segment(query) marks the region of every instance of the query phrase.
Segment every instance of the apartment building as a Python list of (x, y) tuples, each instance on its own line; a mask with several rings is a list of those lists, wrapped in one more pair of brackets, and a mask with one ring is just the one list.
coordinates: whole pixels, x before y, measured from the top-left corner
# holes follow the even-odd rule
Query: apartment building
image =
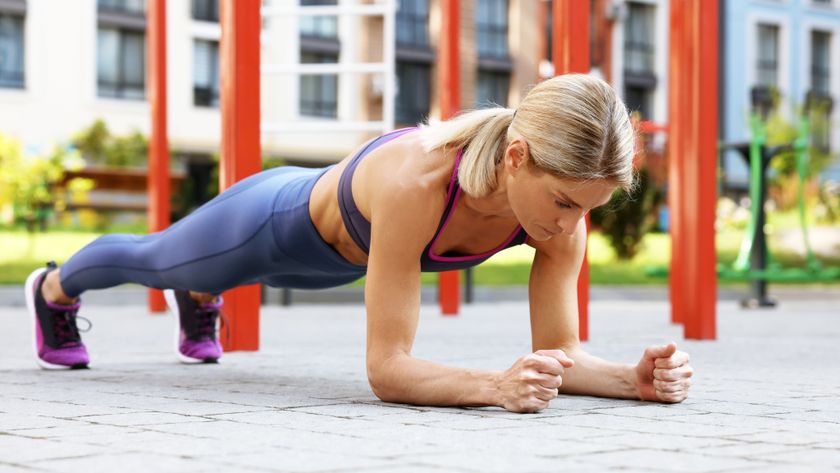
[[(840, 93), (840, 3), (836, 0), (728, 0), (723, 3), (721, 25), (723, 47), (721, 51), (723, 111), (721, 121), (722, 139), (726, 141), (744, 141), (750, 138), (749, 115), (752, 110), (751, 93), (756, 87), (768, 87), (778, 91), (782, 110), (788, 117), (793, 117), (804, 103), (808, 94), (831, 99), (835, 105), (826, 112), (830, 128), (812, 136), (812, 143), (834, 153), (840, 148), (840, 130), (836, 125), (840, 116), (837, 105)], [(748, 171), (745, 162), (730, 153), (725, 161), (728, 180), (746, 185)], [(840, 181), (840, 163), (835, 161), (834, 167), (826, 172), (825, 177)]]
[[(0, 0), (0, 131), (17, 137), (31, 150), (41, 150), (62, 141), (100, 117), (117, 134), (138, 130), (147, 134), (150, 127), (145, 78), (145, 0), (80, 0), (58, 2), (47, 0)], [(395, 0), (394, 74), (347, 72), (321, 75), (273, 74), (262, 77), (262, 121), (283, 123), (316, 122), (314, 130), (263, 133), (263, 151), (295, 164), (320, 165), (341, 159), (378, 130), (334, 129), (336, 123), (382, 120), (386, 81), (395, 80), (394, 126), (411, 125), (437, 114), (440, 7), (438, 0)], [(206, 166), (220, 141), (219, 0), (171, 0), (167, 2), (169, 138), (174, 160), (185, 166)], [(543, 38), (538, 33), (540, 0), (461, 0), (461, 66), (462, 108), (472, 108), (495, 104), (515, 106), (529, 86), (539, 80), (538, 69)], [(324, 16), (274, 15), (263, 18), (262, 64), (287, 65), (319, 63), (367, 63), (384, 61), (384, 18), (380, 16)], [(263, 0), (264, 6), (387, 4), (385, 0)]]

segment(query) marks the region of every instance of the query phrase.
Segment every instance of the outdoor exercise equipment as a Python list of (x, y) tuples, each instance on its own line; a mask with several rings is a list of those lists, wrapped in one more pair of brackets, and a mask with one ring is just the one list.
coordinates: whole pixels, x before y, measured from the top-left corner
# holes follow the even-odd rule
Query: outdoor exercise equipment
[[(691, 339), (715, 339), (716, 277), (714, 263), (714, 216), (716, 196), (716, 171), (715, 160), (717, 141), (718, 2), (699, 2), (695, 0), (670, 0), (669, 86), (669, 156), (674, 157), (669, 172), (672, 247), (671, 288), (672, 321), (684, 324), (685, 337)], [(220, 51), (222, 132), (220, 191), (260, 169), (260, 0), (220, 0), (222, 38)], [(149, 0), (149, 21), (150, 86), (159, 92), (148, 94), (152, 106), (153, 142), (150, 146), (150, 162), (158, 163), (150, 170), (149, 193), (160, 202), (168, 202), (167, 174), (165, 137), (166, 127), (165, 63), (165, 0)], [(577, 0), (555, 0), (552, 16), (555, 73), (589, 72), (589, 2)], [(437, 65), (442, 119), (460, 109), (459, 73), (460, 1), (440, 0), (441, 24), (440, 59)], [(226, 351), (258, 349), (260, 286), (249, 286), (224, 293), (231, 336), (222, 341)], [(578, 285), (580, 339), (588, 339), (588, 265), (584, 263)], [(440, 295), (442, 311), (457, 311), (459, 276), (441, 277)], [(291, 13), (317, 8), (323, 14), (334, 9), (354, 14), (375, 5), (292, 7)], [(157, 220), (167, 213), (161, 204), (150, 205), (150, 230), (157, 229)], [(389, 29), (393, 28), (393, 9), (388, 7)], [(386, 90), (384, 101), (393, 100), (393, 90)], [(386, 40), (386, 53), (390, 54), (392, 44)], [(392, 106), (384, 106), (384, 113), (392, 113)]]
[[(170, 190), (169, 159), (167, 125), (167, 93), (166, 10), (166, 0), (149, 0), (147, 7), (148, 26), (147, 30), (148, 72), (148, 93), (151, 112), (151, 122), (148, 152), (148, 174), (147, 187), (149, 203), (147, 211), (147, 226), (150, 233), (164, 230), (170, 223)], [(155, 289), (149, 289), (148, 308), (152, 313), (165, 311), (166, 307), (162, 291)]]
[[(746, 280), (750, 282), (750, 293), (742, 302), (743, 308), (774, 307), (777, 303), (767, 296), (767, 286), (770, 281), (810, 282), (840, 278), (840, 268), (823, 268), (815, 256), (810, 243), (804, 194), (805, 183), (808, 176), (808, 144), (811, 131), (809, 113), (813, 107), (820, 106), (831, 107), (830, 98), (818, 99), (810, 95), (806, 100), (806, 104), (798, 120), (797, 135), (793, 142), (774, 146), (767, 145), (766, 119), (773, 105), (772, 95), (767, 88), (757, 87), (752, 90), (753, 113), (750, 118), (751, 139), (747, 142), (725, 143), (720, 146), (721, 150), (736, 150), (749, 167), (750, 217), (738, 256), (730, 267), (719, 265), (717, 274), (728, 279)], [(768, 170), (772, 161), (777, 159), (795, 159), (798, 178), (797, 204), (801, 231), (805, 249), (805, 267), (784, 267), (777, 262), (769, 248), (765, 231)]]
[(693, 0), (670, 0), (670, 13), (668, 105), (669, 207), (669, 227), (672, 244), (672, 253), (669, 279), (672, 322), (684, 324), (684, 336), (689, 339), (716, 339), (716, 324), (717, 281), (715, 262), (714, 224), (717, 195), (717, 168), (716, 164), (718, 121), (718, 2), (700, 2)]
[[(589, 2), (582, 2), (578, 0), (553, 0), (552, 5), (552, 21), (553, 25), (552, 50), (552, 60), (555, 70), (555, 75), (560, 75), (568, 73), (588, 73), (590, 68), (590, 44), (589, 40), (590, 8)], [(584, 341), (589, 340), (589, 326), (588, 322), (589, 310), (589, 268), (587, 254), (585, 253), (578, 280), (577, 287), (579, 327), (579, 340)], [(587, 232), (589, 228), (589, 214), (586, 218)]]

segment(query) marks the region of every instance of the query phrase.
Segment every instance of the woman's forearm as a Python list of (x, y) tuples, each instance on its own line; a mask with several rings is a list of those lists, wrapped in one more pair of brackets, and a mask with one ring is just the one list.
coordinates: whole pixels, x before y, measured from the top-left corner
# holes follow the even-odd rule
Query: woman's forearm
[(383, 401), (432, 406), (500, 406), (500, 402), (496, 380), (499, 373), (492, 371), (456, 368), (417, 359), (407, 355), (393, 356), (373, 369), (368, 370), (371, 387), (376, 395)]
[(609, 362), (589, 354), (579, 347), (563, 350), (576, 363), (573, 367), (566, 370), (563, 379), (563, 383), (559, 390), (561, 394), (589, 395), (594, 396), (625, 399), (640, 399), (636, 387), (634, 365)]

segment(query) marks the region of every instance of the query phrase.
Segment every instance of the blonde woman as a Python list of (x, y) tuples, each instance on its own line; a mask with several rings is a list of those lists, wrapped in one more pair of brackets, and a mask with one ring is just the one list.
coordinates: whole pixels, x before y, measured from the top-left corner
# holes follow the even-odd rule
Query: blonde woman
[[(374, 394), (385, 401), (436, 406), (498, 406), (516, 412), (534, 412), (545, 408), (558, 394), (577, 394), (678, 403), (687, 397), (692, 372), (687, 355), (672, 344), (648, 347), (637, 365), (613, 364), (586, 353), (579, 344), (575, 288), (586, 240), (583, 215), (608, 201), (616, 189), (633, 187), (633, 132), (626, 108), (606, 82), (584, 75), (564, 75), (541, 83), (532, 89), (517, 109), (496, 108), (465, 113), (450, 121), (395, 131), (375, 139), (336, 165), (321, 169), (285, 167), (268, 170), (243, 180), (163, 232), (145, 236), (105, 235), (81, 250), (59, 269), (54, 264), (31, 273), (26, 286), (28, 305), (34, 324), (37, 361), (43, 367), (56, 369), (88, 366), (88, 356), (74, 323), (81, 292), (131, 282), (166, 290), (166, 300), (178, 317), (176, 351), (183, 362), (212, 362), (222, 356), (215, 329), (222, 303), (219, 293), (235, 286), (257, 282), (277, 287), (320, 288), (345, 284), (367, 274), (365, 293), (367, 316), (367, 374)], [(536, 248), (529, 284), (533, 352), (522, 357), (504, 372), (447, 367), (410, 356), (419, 314), (421, 271), (453, 270), (476, 265), (502, 249), (524, 243)]]

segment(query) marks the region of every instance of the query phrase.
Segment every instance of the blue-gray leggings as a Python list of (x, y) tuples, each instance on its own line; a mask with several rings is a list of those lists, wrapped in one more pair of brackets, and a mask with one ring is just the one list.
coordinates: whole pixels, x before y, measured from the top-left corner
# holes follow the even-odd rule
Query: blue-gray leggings
[(61, 268), (61, 285), (67, 296), (76, 297), (86, 290), (106, 288), (129, 282), (160, 289), (170, 288), (217, 294), (236, 286), (260, 282), (269, 286), (311, 289), (337, 286), (356, 280), (365, 274), (365, 267), (351, 264), (324, 242), (313, 225), (309, 213), (310, 194), (315, 182), (330, 168), (312, 169), (286, 166), (267, 170), (242, 180), (164, 231), (148, 235), (111, 234), (100, 237), (72, 256)]

